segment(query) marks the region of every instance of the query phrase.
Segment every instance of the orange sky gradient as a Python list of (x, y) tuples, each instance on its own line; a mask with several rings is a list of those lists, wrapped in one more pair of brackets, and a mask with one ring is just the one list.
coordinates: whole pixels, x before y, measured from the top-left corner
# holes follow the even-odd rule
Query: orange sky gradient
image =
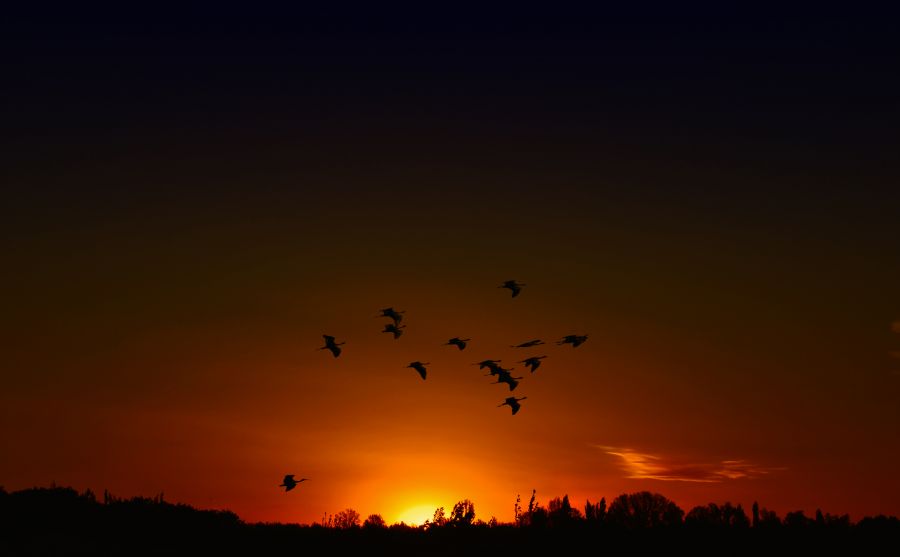
[[(776, 272), (724, 251), (699, 252), (689, 237), (657, 239), (653, 259), (623, 252), (614, 245), (618, 225), (556, 220), (554, 225), (523, 223), (491, 231), (454, 214), (433, 213), (408, 242), (385, 242), (376, 236), (378, 217), (338, 213), (312, 225), (249, 224), (238, 233), (214, 228), (191, 235), (180, 229), (160, 243), (147, 223), (115, 223), (124, 234), (90, 238), (91, 254), (75, 240), (45, 267), (26, 288), (37, 291), (65, 268), (71, 279), (39, 297), (12, 300), (20, 325), (5, 331), (10, 374), (3, 392), (3, 454), (0, 475), (7, 490), (55, 483), (125, 495), (164, 492), (169, 500), (233, 510), (246, 520), (312, 522), (348, 506), (395, 521), (467, 498), (474, 500), (479, 518), (510, 521), (517, 493), (526, 501), (534, 487), (541, 503), (566, 493), (578, 503), (642, 489), (662, 492), (684, 506), (727, 500), (785, 511), (797, 508), (854, 514), (898, 513), (896, 382), (883, 354), (900, 344), (887, 315), (870, 314), (862, 321), (840, 297), (853, 286), (824, 284), (798, 266)], [(507, 363), (541, 353), (549, 356), (534, 375), (516, 365), (524, 379), (514, 394), (528, 397), (518, 416), (496, 406), (510, 393), (470, 364), (491, 357)], [(518, 351), (507, 346), (536, 337), (551, 341), (570, 333), (588, 333), (591, 339), (577, 349), (552, 345)], [(380, 332), (385, 320), (373, 317), (386, 305), (406, 310), (406, 333), (397, 341)], [(772, 243), (767, 258), (816, 258), (811, 250)], [(347, 341), (340, 359), (318, 350), (323, 332)], [(516, 300), (495, 286), (512, 276), (529, 284)], [(290, 494), (276, 488), (285, 473), (312, 478)], [(416, 359), (431, 362), (427, 382), (405, 365)], [(441, 344), (456, 335), (473, 338), (464, 352)], [(802, 289), (783, 280), (787, 271), (810, 283)], [(823, 298), (835, 300), (828, 313), (818, 304)]]
[[(423, 24), (340, 16), (321, 26), (305, 14), (253, 23), (253, 13), (200, 15), (196, 25), (156, 22), (144, 12), (119, 25), (100, 16), (70, 20), (45, 10), (34, 24), (0, 33), (9, 53), (3, 202), (0, 206), (0, 361), (0, 486), (9, 491), (51, 484), (128, 496), (165, 494), (166, 500), (234, 511), (247, 521), (314, 522), (348, 507), (396, 520), (418, 521), (465, 498), (474, 502), (477, 519), (511, 521), (516, 495), (544, 503), (566, 493), (576, 505), (643, 489), (662, 493), (683, 507), (726, 501), (786, 511), (900, 515), (900, 213), (896, 148), (898, 74), (885, 65), (897, 63), (864, 26), (805, 12), (798, 20), (650, 16), (553, 19), (542, 12), (519, 26), (504, 13), (496, 26), (481, 16), (456, 23), (443, 12)], [(511, 393), (470, 364), (493, 357), (507, 363), (547, 354), (534, 375), (516, 363), (522, 410), (496, 407)], [(397, 341), (382, 332), (379, 308), (405, 309), (405, 334)], [(318, 349), (325, 333), (347, 342), (340, 359)], [(511, 278), (528, 284), (516, 300), (496, 286)], [(286, 473), (311, 479), (287, 494), (278, 487)], [(566, 334), (590, 335), (577, 349), (551, 343)], [(426, 382), (405, 366), (414, 359), (430, 363)], [(534, 337), (550, 344), (525, 351), (508, 347)], [(442, 344), (455, 335), (472, 339), (464, 352)]]

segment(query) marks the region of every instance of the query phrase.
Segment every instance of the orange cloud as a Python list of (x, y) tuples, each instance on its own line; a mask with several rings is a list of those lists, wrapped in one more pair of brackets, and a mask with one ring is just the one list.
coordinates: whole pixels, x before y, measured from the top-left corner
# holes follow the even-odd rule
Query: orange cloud
[(724, 460), (716, 462), (703, 462), (699, 463), (679, 461), (659, 455), (640, 452), (632, 449), (604, 446), (597, 446), (607, 454), (618, 458), (622, 469), (630, 479), (651, 479), (665, 481), (675, 481), (709, 483), (720, 482), (727, 480), (756, 478), (778, 468), (762, 467), (744, 460)]
[(900, 334), (900, 320), (896, 320), (891, 324), (891, 328), (892, 332), (899, 334)]

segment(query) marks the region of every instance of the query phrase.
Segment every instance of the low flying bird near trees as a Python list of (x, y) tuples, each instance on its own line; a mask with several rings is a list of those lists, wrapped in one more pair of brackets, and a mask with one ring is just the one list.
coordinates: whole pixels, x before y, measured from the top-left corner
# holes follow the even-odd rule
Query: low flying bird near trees
[(278, 486), (281, 487), (285, 487), (285, 492), (293, 490), (299, 483), (309, 480), (306, 478), (302, 478), (298, 480), (294, 480), (295, 476), (294, 474), (284, 475), (283, 483)]

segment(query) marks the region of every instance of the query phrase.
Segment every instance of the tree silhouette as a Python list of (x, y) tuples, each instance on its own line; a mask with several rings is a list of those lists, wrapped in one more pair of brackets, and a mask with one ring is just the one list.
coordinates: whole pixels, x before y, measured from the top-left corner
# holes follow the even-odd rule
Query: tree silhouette
[(370, 529), (382, 529), (387, 527), (386, 523), (382, 515), (378, 514), (370, 514), (363, 523), (363, 528)]
[(449, 520), (450, 524), (456, 526), (471, 526), (475, 518), (475, 510), (474, 505), (469, 499), (464, 499), (455, 504)]
[(541, 528), (548, 524), (548, 513), (536, 500), (536, 489), (533, 489), (531, 497), (528, 506), (527, 511), (521, 515), (520, 525), (524, 526)]
[(821, 529), (836, 530), (847, 530), (851, 525), (849, 514), (837, 515), (833, 515), (829, 513), (822, 514), (820, 510), (817, 510), (816, 522), (816, 526)]
[(607, 522), (619, 527), (631, 530), (677, 526), (682, 524), (683, 511), (677, 505), (660, 494), (644, 491), (628, 494), (624, 494), (615, 498), (611, 504), (607, 513)]
[(555, 527), (563, 527), (570, 526), (578, 521), (582, 518), (580, 511), (576, 508), (571, 507), (567, 493), (562, 499), (558, 497), (551, 500), (548, 505), (548, 517), (551, 525)]
[(607, 512), (607, 506), (605, 497), (602, 497), (598, 503), (592, 504), (589, 499), (586, 501), (584, 515), (586, 521), (590, 524), (597, 525), (601, 524), (605, 521)]
[(782, 524), (775, 511), (770, 511), (762, 507), (759, 511), (759, 518), (758, 527), (762, 529), (772, 529), (779, 528)]
[(754, 501), (752, 508), (752, 527), (756, 529), (759, 525), (760, 519), (759, 507), (758, 502)]
[(783, 526), (795, 529), (805, 528), (810, 526), (814, 523), (813, 519), (807, 517), (802, 510), (788, 512), (785, 516)]
[(447, 525), (447, 520), (445, 510), (443, 506), (435, 510), (431, 524), (433, 526), (441, 527)]
[(741, 505), (732, 506), (730, 502), (726, 502), (725, 504), (720, 506), (714, 503), (693, 508), (685, 517), (685, 525), (704, 528), (748, 528), (750, 523)]
[[(605, 510), (605, 501), (585, 503), (584, 519), (566, 496), (552, 498), (545, 509), (537, 502), (535, 490), (518, 529), (511, 523), (477, 521), (473, 502), (465, 498), (455, 505), (449, 519), (442, 508), (435, 510), (435, 523), (421, 529), (398, 523), (387, 527), (381, 515), (371, 514), (359, 529), (359, 513), (348, 508), (313, 525), (267, 523), (247, 524), (228, 511), (198, 510), (186, 505), (167, 503), (162, 496), (121, 498), (108, 494), (99, 501), (90, 490), (80, 493), (70, 488), (39, 488), (8, 493), (0, 488), (0, 555), (91, 555), (100, 554), (231, 555), (287, 553), (298, 547), (329, 547), (335, 554), (442, 555), (485, 552), (494, 548), (505, 554), (549, 554), (586, 547), (605, 554), (687, 551), (695, 553), (705, 547), (721, 551), (757, 553), (773, 548), (799, 554), (879, 554), (900, 539), (900, 521), (888, 516), (866, 517), (853, 525), (847, 515), (832, 515), (818, 510), (813, 519), (798, 511), (787, 514), (783, 525), (775, 513), (757, 506), (758, 529), (748, 529), (749, 520), (740, 505), (711, 503), (693, 508), (683, 520), (684, 528), (672, 528), (681, 523), (682, 511), (662, 495), (644, 492), (621, 495)], [(596, 536), (596, 527), (604, 524), (603, 536)], [(464, 526), (430, 529), (433, 525)]]
[(360, 514), (352, 508), (348, 508), (335, 514), (333, 518), (333, 527), (344, 530), (359, 527), (360, 523)]

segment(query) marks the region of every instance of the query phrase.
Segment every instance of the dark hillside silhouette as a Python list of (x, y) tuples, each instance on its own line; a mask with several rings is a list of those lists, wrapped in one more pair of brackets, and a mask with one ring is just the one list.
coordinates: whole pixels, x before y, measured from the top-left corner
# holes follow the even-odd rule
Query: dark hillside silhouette
[(660, 494), (641, 492), (619, 495), (607, 506), (605, 498), (585, 503), (583, 513), (567, 496), (552, 498), (545, 508), (533, 492), (526, 508), (516, 499), (514, 523), (501, 523), (492, 517), (486, 521), (477, 515), (475, 505), (470, 499), (459, 500), (448, 514), (441, 506), (423, 526), (388, 525), (382, 516), (374, 513), (363, 521), (357, 511), (349, 507), (311, 525), (269, 523), (247, 524), (230, 511), (204, 510), (165, 501), (163, 496), (120, 498), (105, 493), (100, 500), (90, 490), (80, 493), (71, 488), (52, 487), (27, 489), (9, 493), (0, 488), (0, 555), (272, 555), (313, 554), (325, 549), (332, 554), (384, 555), (543, 554), (586, 547), (596, 554), (683, 550), (696, 554), (750, 554), (781, 549), (799, 552), (840, 550), (852, 555), (870, 551), (880, 544), (892, 547), (900, 535), (900, 521), (894, 517), (867, 517), (853, 524), (846, 515), (833, 515), (817, 511), (813, 519), (798, 511), (785, 514), (784, 520), (757, 505), (749, 518), (740, 505), (709, 503), (686, 512)]

